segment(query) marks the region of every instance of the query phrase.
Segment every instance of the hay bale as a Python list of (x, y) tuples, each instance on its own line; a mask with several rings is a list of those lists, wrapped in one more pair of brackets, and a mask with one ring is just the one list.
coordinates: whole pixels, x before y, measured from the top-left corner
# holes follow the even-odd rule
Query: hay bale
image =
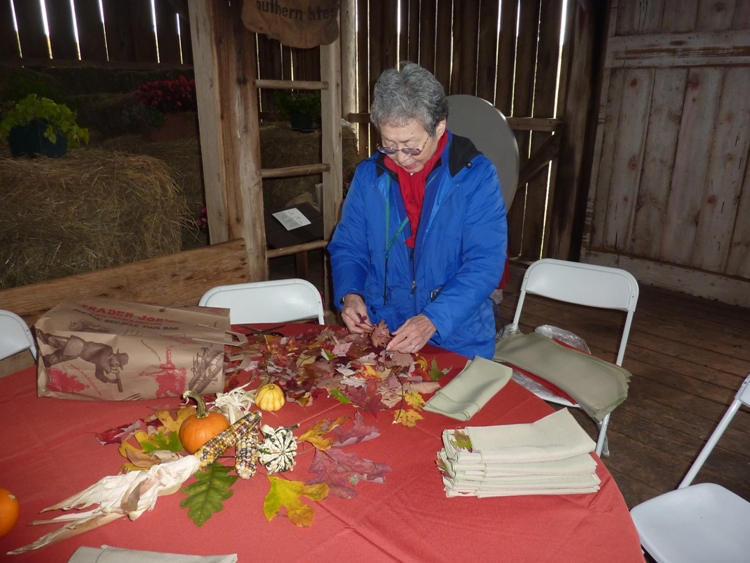
[(0, 289), (106, 268), (179, 251), (181, 244), (181, 231), (187, 215), (185, 204), (169, 168), (163, 161), (152, 157), (93, 149), (73, 151), (63, 159), (0, 159), (0, 191), (3, 203), (0, 221)]
[(204, 246), (208, 242), (205, 234), (196, 227), (195, 221), (199, 218), (205, 201), (200, 146), (197, 138), (190, 138), (161, 142), (146, 142), (138, 135), (125, 135), (105, 140), (96, 147), (102, 150), (112, 150), (152, 156), (165, 162), (169, 167), (175, 182), (179, 187), (187, 206), (190, 219), (183, 227), (183, 250)]

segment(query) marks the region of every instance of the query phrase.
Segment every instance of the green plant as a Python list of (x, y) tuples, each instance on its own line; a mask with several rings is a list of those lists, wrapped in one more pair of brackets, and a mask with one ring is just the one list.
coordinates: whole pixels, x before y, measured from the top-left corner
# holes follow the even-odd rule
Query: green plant
[(12, 128), (19, 126), (26, 126), (36, 119), (47, 125), (44, 135), (50, 142), (56, 143), (58, 134), (66, 135), (69, 147), (79, 147), (81, 142), (88, 143), (89, 139), (88, 129), (79, 127), (76, 122), (77, 114), (64, 104), (59, 104), (48, 98), (42, 97), (38, 98), (36, 94), (29, 94), (5, 114), (4, 118), (0, 123), (0, 137), (5, 143)]
[(279, 90), (275, 97), (276, 110), (281, 118), (286, 121), (290, 120), (293, 114), (297, 113), (301, 113), (310, 117), (315, 125), (319, 125), (321, 116), (321, 100), (319, 91), (300, 91), (296, 92), (289, 90)]

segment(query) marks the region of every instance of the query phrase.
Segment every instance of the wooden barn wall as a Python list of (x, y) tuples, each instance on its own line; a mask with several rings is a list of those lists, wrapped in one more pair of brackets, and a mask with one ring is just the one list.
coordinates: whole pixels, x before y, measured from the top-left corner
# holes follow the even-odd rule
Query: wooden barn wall
[[(358, 69), (356, 107), (361, 157), (365, 157), (373, 151), (378, 135), (369, 122), (368, 113), (374, 84), (380, 74), (400, 61), (416, 62), (433, 72), (449, 94), (470, 94), (486, 99), (510, 118), (554, 118), (556, 113), (556, 86), (560, 53), (560, 36), (563, 0), (524, 0), (518, 1), (478, 0), (356, 0)], [(549, 166), (544, 166), (526, 185), (520, 186), (508, 215), (509, 225), (510, 256), (533, 261), (541, 256), (544, 237), (545, 215), (554, 185), (554, 177), (548, 182)], [(530, 126), (515, 130), (522, 164), (552, 135), (551, 129), (535, 130)], [(397, 16), (401, 13), (400, 34)]]
[[(98, 0), (72, 0), (57, 0), (45, 1), (49, 33), (49, 45), (45, 33), (40, 2), (31, 0), (4, 0), (0, 5), (0, 61), (11, 62), (21, 59), (29, 66), (45, 66), (52, 58), (57, 65), (80, 60), (87, 64), (121, 63), (147, 65), (160, 64), (169, 66), (192, 63), (190, 27), (187, 18), (186, 0), (154, 0), (156, 31), (150, 0), (102, 0), (102, 12)], [(13, 26), (13, 9), (15, 13), (18, 30), (17, 38)], [(76, 45), (73, 21), (78, 29), (79, 44)], [(179, 31), (177, 21), (180, 17)]]
[[(346, 115), (358, 129), (361, 157), (369, 156), (377, 140), (368, 119), (372, 88), (380, 73), (403, 59), (417, 62), (434, 73), (449, 94), (472, 94), (490, 101), (510, 119), (518, 141), (523, 176), (524, 164), (533, 165), (527, 182), (520, 186), (508, 215), (510, 256), (531, 262), (543, 255), (576, 259), (580, 242), (585, 204), (586, 170), (584, 143), (588, 106), (592, 94), (590, 53), (592, 49), (590, 33), (599, 23), (591, 14), (604, 11), (595, 0), (568, 0), (566, 46), (561, 50), (561, 20), (564, 16), (564, 0), (342, 0), (342, 14), (351, 19), (342, 23), (343, 39), (355, 43), (352, 75), (355, 83)], [(17, 17), (19, 42), (13, 33), (9, 1), (0, 2), (0, 58), (6, 61), (19, 58), (18, 42), (26, 64), (44, 66), (50, 64), (99, 64), (117, 67), (149, 68), (157, 63), (157, 39), (160, 67), (180, 64), (193, 65), (187, 0), (155, 0), (157, 33), (154, 37), (150, 0), (103, 0), (104, 25), (100, 14), (98, 0), (74, 0), (75, 18), (79, 33), (80, 62), (71, 25), (73, 14), (68, 0), (46, 1), (52, 58), (50, 62), (38, 1), (13, 0)], [(292, 49), (262, 35), (254, 35), (258, 79), (320, 80), (320, 49)], [(260, 119), (275, 119), (275, 90), (259, 90)], [(565, 59), (578, 42), (577, 59), (588, 61), (585, 68)], [(576, 96), (567, 98), (568, 73), (577, 84), (569, 84)], [(559, 73), (561, 89), (558, 99), (556, 85)], [(563, 141), (548, 142), (552, 136), (561, 136)], [(559, 126), (570, 117), (570, 128)], [(179, 14), (181, 37), (176, 31)], [(345, 31), (354, 24), (356, 32)]]
[(584, 244), (586, 261), (626, 266), (642, 281), (746, 306), (750, 305), (750, 170), (747, 165), (750, 148), (750, 3), (744, 0), (616, 0), (612, 3), (597, 145)]

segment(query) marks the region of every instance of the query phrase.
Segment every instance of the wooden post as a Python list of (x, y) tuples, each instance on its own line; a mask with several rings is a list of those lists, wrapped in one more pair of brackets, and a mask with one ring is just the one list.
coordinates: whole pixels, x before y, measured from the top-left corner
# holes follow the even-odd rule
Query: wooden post
[(258, 95), (255, 85), (255, 56), (254, 35), (245, 28), (241, 19), (241, 3), (206, 0), (189, 0), (190, 20), (194, 62), (207, 211), (211, 243), (217, 243), (243, 237), (247, 250), (251, 282), (268, 279), (268, 272), (263, 214), (263, 203), (259, 138)]
[(356, 96), (357, 73), (356, 32), (356, 0), (342, 0), (340, 14), (340, 36), (339, 43), (341, 47), (341, 76), (342, 98), (342, 117), (348, 118), (349, 113), (357, 113)]

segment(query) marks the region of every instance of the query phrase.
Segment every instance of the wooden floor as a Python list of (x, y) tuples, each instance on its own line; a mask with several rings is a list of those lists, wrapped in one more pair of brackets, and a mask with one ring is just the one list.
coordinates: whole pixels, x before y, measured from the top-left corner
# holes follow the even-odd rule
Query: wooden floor
[[(611, 455), (603, 461), (618, 484), (629, 507), (676, 487), (730, 403), (743, 380), (750, 372), (750, 310), (642, 285), (623, 366), (632, 373), (628, 399), (612, 413), (608, 436)], [(570, 330), (585, 340), (595, 355), (614, 362), (625, 314), (562, 304), (528, 295), (521, 322), (523, 332), (529, 332), (539, 325), (548, 324)], [(750, 412), (742, 407), (695, 481), (717, 482), (750, 501)], [(506, 322), (513, 319), (523, 270), (513, 268), (512, 284), (505, 291), (500, 313)], [(576, 408), (573, 414), (593, 437), (597, 433), (593, 422)]]
[[(618, 483), (629, 507), (676, 487), (728, 406), (745, 377), (750, 373), (750, 310), (642, 285), (624, 363), (632, 375), (628, 399), (613, 412), (608, 433), (611, 455), (603, 461)], [(522, 331), (529, 332), (539, 325), (548, 324), (570, 330), (584, 339), (595, 355), (614, 362), (625, 314), (577, 307), (528, 296), (522, 319)], [(750, 413), (744, 407), (737, 415), (696, 480), (719, 483), (750, 501)], [(513, 266), (511, 281), (500, 307), (502, 318), (507, 322), (512, 321), (524, 269)], [(289, 257), (271, 263), (271, 277), (295, 277), (293, 258)], [(322, 290), (322, 255), (319, 251), (310, 257), (310, 280)], [(594, 422), (576, 408), (571, 410), (583, 427), (595, 438), (596, 430)]]

